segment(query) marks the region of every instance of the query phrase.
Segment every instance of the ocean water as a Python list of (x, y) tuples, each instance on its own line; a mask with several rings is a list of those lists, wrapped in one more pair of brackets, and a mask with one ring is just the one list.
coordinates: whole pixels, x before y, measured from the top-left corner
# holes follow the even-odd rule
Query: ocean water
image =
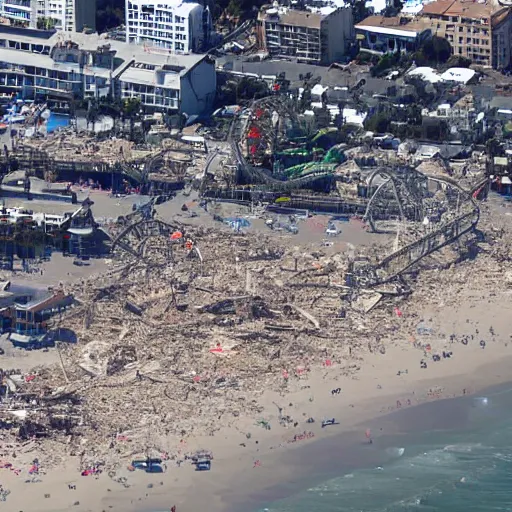
[[(413, 432), (392, 436), (386, 439), (377, 438), (369, 449), (376, 450), (379, 460), (377, 464), (341, 474), (322, 482), (314, 482), (308, 487), (288, 497), (261, 507), (259, 512), (469, 512), (512, 511), (512, 390), (509, 386), (482, 396), (462, 399), (453, 409), (458, 421), (448, 418), (450, 412), (446, 405), (440, 413), (444, 417), (434, 418), (434, 426), (428, 421), (428, 428), (424, 430), (414, 421)], [(434, 406), (428, 414), (436, 414)]]

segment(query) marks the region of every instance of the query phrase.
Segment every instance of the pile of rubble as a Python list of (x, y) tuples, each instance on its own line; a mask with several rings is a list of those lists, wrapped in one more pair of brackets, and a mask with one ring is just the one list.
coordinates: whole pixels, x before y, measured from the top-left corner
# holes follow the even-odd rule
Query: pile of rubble
[[(443, 294), (476, 266), (500, 266), (491, 249), (475, 262), (452, 266), (445, 272), (425, 271), (414, 284), (421, 292), (409, 299), (412, 281), (365, 290), (349, 287), (353, 262), (363, 255), (327, 254), (324, 249), (308, 252), (278, 246), (276, 240), (260, 235), (247, 235), (201, 228), (188, 233), (204, 257), (200, 260), (182, 244), (173, 245), (165, 265), (149, 256), (126, 264), (122, 259), (106, 274), (83, 281), (71, 290), (79, 305), (62, 319), (61, 325), (76, 332), (79, 344), (60, 347), (61, 367), (36, 369), (35, 378), (17, 388), (32, 399), (38, 416), (33, 420), (53, 435), (51, 443), (61, 442), (67, 453), (80, 453), (114, 464), (150, 448), (168, 452), (168, 437), (183, 438), (192, 434), (213, 435), (221, 427), (236, 423), (238, 417), (253, 417), (263, 411), (257, 400), (264, 390), (283, 392), (297, 388), (313, 367), (336, 363), (347, 376), (357, 373), (363, 351), (385, 351), (385, 346), (414, 330), (415, 314), (404, 320), (395, 310), (407, 298), (409, 311), (419, 311), (430, 301), (436, 300), (432, 288)], [(456, 259), (457, 251), (449, 249), (436, 255), (436, 268), (448, 267)], [(385, 302), (391, 307), (374, 307)]]
[[(356, 369), (357, 362), (346, 359), (348, 347), (356, 348), (361, 342), (362, 323), (355, 317), (346, 319), (340, 298), (345, 289), (344, 274), (347, 263), (342, 255), (300, 254), (275, 246), (275, 241), (263, 237), (199, 230), (191, 235), (204, 256), (204, 261), (189, 257), (183, 245), (177, 245), (168, 266), (146, 260), (119, 266), (105, 275), (84, 281), (72, 291), (80, 304), (62, 320), (62, 326), (75, 331), (80, 341), (78, 345), (61, 347), (62, 368), (39, 369), (34, 380), (24, 386), (47, 409), (67, 409), (69, 422), (60, 430), (67, 437), (69, 451), (83, 451), (84, 441), (105, 455), (114, 449), (121, 456), (146, 449), (149, 435), (163, 439), (166, 435), (186, 436), (193, 433), (212, 433), (239, 416), (259, 413), (257, 397), (265, 389), (285, 390), (291, 377), (306, 375), (310, 368), (328, 359), (345, 366), (348, 374)], [(118, 438), (129, 439), (130, 443), (116, 442)]]

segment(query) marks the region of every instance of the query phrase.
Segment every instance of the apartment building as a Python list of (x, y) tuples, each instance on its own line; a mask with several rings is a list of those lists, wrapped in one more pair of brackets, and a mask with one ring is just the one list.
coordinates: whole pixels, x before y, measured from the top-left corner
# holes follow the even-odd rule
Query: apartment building
[(124, 42), (102, 39), (96, 34), (89, 34), (69, 32), (55, 32), (0, 26), (0, 93), (16, 94), (19, 98), (46, 100), (50, 99), (66, 101), (72, 98), (100, 97), (110, 95), (120, 98), (139, 98), (148, 112), (186, 113), (190, 115), (198, 115), (206, 111), (212, 106), (216, 91), (216, 74), (214, 61), (208, 55), (173, 55), (156, 53), (137, 45), (131, 45)]
[(16, 24), (24, 26), (35, 26), (37, 15), (37, 0), (0, 0), (1, 16), (9, 20), (11, 24)]
[(167, 49), (177, 53), (185, 53), (198, 52), (206, 49), (208, 45), (212, 28), (212, 21), (210, 9), (198, 3), (179, 0), (126, 0), (126, 40), (130, 43), (144, 44)]
[(46, 28), (54, 28), (58, 30), (71, 31), (81, 31), (85, 28), (95, 30), (96, 4), (95, 0), (0, 0), (0, 16), (10, 20), (12, 25), (24, 26), (30, 28), (38, 28), (38, 25), (46, 24)]
[(409, 18), (399, 17), (370, 16), (355, 26), (357, 40), (361, 49), (365, 49), (381, 53), (392, 53), (398, 51), (402, 53), (408, 53), (416, 51), (423, 41), (431, 37), (431, 30), (425, 27), (420, 23)]
[(429, 4), (426, 4), (420, 14), (424, 26), (430, 28), (433, 34), (447, 39), (451, 44), (453, 53), (470, 59), (476, 64), (497, 69), (507, 68), (511, 62), (512, 17), (510, 8), (497, 5), (489, 2), (481, 3), (474, 1), (448, 0), (439, 0)]
[(39, 20), (44, 19), (51, 20), (55, 23), (54, 28), (72, 32), (80, 32), (87, 28), (94, 31), (96, 26), (96, 0), (37, 0), (37, 16)]
[(258, 47), (267, 51), (273, 56), (285, 58), (293, 58), (301, 62), (312, 64), (329, 64), (341, 60), (348, 52), (350, 46), (354, 41), (354, 29), (352, 7), (344, 7), (336, 9), (328, 14), (316, 12), (294, 10), (283, 7), (274, 7), (270, 8), (262, 8), (258, 15), (256, 30)]

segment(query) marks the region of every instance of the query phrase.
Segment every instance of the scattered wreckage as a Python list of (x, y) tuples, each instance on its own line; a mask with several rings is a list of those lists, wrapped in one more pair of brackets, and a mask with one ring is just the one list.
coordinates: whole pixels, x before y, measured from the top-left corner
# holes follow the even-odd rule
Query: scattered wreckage
[[(263, 412), (256, 398), (266, 390), (284, 391), (304, 380), (314, 365), (338, 365), (347, 376), (359, 371), (359, 351), (385, 352), (384, 339), (395, 339), (401, 329), (415, 329), (396, 306), (406, 298), (411, 305), (418, 300), (412, 290), (412, 283), (403, 272), (388, 280), (362, 282), (370, 267), (378, 270), (383, 249), (362, 247), (354, 253), (330, 253), (323, 249), (299, 254), (266, 236), (166, 224), (151, 218), (143, 229), (138, 218), (131, 230), (123, 227), (115, 249), (115, 265), (107, 272), (70, 286), (78, 305), (62, 316), (61, 325), (77, 333), (79, 344), (60, 347), (60, 364), (54, 368), (34, 368), (34, 379), (18, 379), (2, 402), (3, 414), (13, 426), (2, 431), (21, 440), (42, 438), (55, 452), (82, 453), (85, 449), (91, 462), (101, 460), (108, 471), (134, 454), (172, 452), (171, 438), (182, 439), (194, 433), (211, 435), (240, 416), (257, 416)], [(426, 265), (435, 256), (437, 269), (460, 259), (459, 249), (451, 243), (422, 258)], [(488, 251), (487, 260), (499, 265), (500, 253)], [(145, 250), (162, 242), (166, 248), (158, 252)], [(382, 304), (394, 306), (396, 315), (389, 316), (389, 307), (375, 307)]]

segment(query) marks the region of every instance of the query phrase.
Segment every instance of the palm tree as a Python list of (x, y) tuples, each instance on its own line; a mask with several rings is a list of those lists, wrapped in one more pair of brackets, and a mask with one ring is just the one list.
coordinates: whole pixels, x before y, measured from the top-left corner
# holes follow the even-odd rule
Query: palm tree
[(121, 116), (123, 105), (120, 99), (116, 98), (112, 98), (110, 95), (103, 98), (100, 102), (99, 109), (102, 114), (112, 117), (113, 121), (113, 131), (116, 132), (117, 125), (117, 121)]
[(136, 120), (140, 119), (141, 111), (141, 100), (138, 98), (127, 98), (124, 102), (122, 110), (123, 115), (125, 119), (128, 118), (130, 122), (130, 139), (133, 140), (134, 133), (134, 129)]
[(89, 124), (92, 123), (93, 132), (95, 129), (95, 124), (99, 117), (99, 109), (97, 101), (94, 97), (93, 99), (89, 99), (88, 105), (87, 116), (87, 128), (89, 128)]

